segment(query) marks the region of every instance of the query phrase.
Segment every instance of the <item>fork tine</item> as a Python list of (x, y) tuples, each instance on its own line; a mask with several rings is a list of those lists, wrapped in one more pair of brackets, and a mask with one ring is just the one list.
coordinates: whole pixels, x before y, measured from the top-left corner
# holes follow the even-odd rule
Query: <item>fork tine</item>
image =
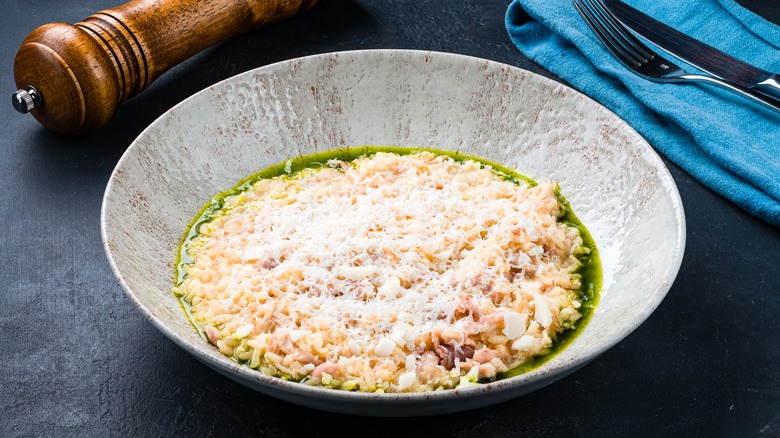
[(640, 62), (623, 48), (623, 47), (604, 26), (582, 0), (573, 0), (574, 6), (594, 33), (617, 59), (631, 68), (635, 69), (641, 66)]
[(622, 25), (619, 21), (604, 5), (601, 0), (586, 0), (594, 11), (601, 17), (600, 21), (607, 26), (610, 31), (621, 43), (626, 49), (634, 53), (641, 58), (641, 62), (646, 62), (654, 57), (654, 52), (651, 50)]

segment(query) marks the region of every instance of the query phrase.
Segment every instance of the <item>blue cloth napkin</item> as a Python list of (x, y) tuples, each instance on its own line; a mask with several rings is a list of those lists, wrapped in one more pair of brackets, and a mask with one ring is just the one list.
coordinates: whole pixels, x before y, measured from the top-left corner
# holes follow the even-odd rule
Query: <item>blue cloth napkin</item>
[[(766, 109), (716, 87), (692, 84), (661, 84), (645, 80), (629, 71), (609, 53), (578, 14), (570, 1), (530, 0), (514, 0), (507, 11), (506, 26), (512, 40), (522, 53), (608, 108), (629, 123), (656, 149), (702, 183), (757, 217), (780, 227), (780, 113)], [(681, 31), (736, 57), (769, 71), (780, 72), (780, 28), (738, 5), (732, 0), (692, 0), (681, 2), (650, 0), (623, 0), (628, 4)]]

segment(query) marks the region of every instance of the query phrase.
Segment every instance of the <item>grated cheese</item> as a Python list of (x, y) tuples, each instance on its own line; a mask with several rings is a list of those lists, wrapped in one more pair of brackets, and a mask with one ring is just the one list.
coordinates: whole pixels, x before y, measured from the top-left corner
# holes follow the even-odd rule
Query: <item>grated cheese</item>
[(375, 354), (379, 357), (385, 357), (390, 356), (396, 344), (391, 340), (387, 338), (381, 338), (374, 349)]
[(516, 339), (521, 336), (525, 332), (526, 326), (526, 322), (524, 316), (514, 311), (509, 311), (504, 314), (504, 326), (503, 333), (510, 339)]

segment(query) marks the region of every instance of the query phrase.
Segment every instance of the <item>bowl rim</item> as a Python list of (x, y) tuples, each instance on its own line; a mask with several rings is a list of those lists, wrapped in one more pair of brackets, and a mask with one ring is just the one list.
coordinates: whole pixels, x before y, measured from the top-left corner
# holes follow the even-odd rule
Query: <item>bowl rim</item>
[[(418, 401), (448, 400), (466, 395), (470, 397), (508, 391), (543, 378), (552, 382), (588, 363), (623, 340), (640, 326), (655, 310), (670, 290), (682, 263), (686, 240), (686, 224), (682, 201), (678, 189), (670, 172), (654, 148), (625, 121), (598, 102), (575, 89), (534, 72), (496, 61), (472, 56), (438, 51), (398, 49), (364, 49), (322, 53), (285, 60), (255, 68), (221, 80), (189, 96), (159, 116), (136, 137), (118, 161), (109, 179), (103, 196), (100, 215), (101, 235), (105, 252), (112, 270), (125, 294), (146, 319), (163, 334), (179, 346), (184, 348), (208, 366), (238, 376), (241, 380), (256, 383), (270, 390), (281, 390), (288, 394), (323, 400), (340, 399), (346, 401), (389, 404), (400, 404)], [(135, 295), (118, 267), (108, 243), (107, 210), (111, 194), (114, 189), (117, 172), (133, 153), (142, 138), (155, 129), (171, 114), (188, 105), (193, 100), (226, 82), (249, 76), (258, 71), (279, 69), (297, 63), (307, 63), (334, 57), (364, 57), (398, 55), (418, 57), (434, 57), (461, 63), (480, 63), (505, 68), (528, 75), (534, 80), (551, 85), (564, 87), (567, 93), (586, 100), (593, 110), (616, 120), (638, 140), (631, 147), (642, 150), (646, 163), (657, 171), (659, 180), (669, 182), (668, 193), (672, 205), (676, 226), (676, 237), (674, 258), (667, 266), (662, 276), (662, 285), (645, 307), (624, 328), (598, 343), (584, 354), (553, 367), (548, 366), (555, 360), (520, 375), (477, 385), (432, 392), (392, 393), (354, 392), (306, 385), (267, 375), (234, 362), (225, 356), (217, 356), (206, 351), (206, 346), (194, 344), (170, 328), (149, 310)]]

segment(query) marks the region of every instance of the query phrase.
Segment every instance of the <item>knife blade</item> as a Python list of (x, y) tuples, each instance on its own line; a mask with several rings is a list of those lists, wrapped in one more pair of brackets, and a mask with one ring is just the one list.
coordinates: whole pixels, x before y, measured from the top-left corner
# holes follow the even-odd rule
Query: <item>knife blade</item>
[(679, 59), (719, 78), (775, 98), (780, 98), (780, 75), (763, 70), (738, 59), (691, 37), (665, 24), (618, 0), (602, 0), (603, 3), (618, 20), (637, 34)]

